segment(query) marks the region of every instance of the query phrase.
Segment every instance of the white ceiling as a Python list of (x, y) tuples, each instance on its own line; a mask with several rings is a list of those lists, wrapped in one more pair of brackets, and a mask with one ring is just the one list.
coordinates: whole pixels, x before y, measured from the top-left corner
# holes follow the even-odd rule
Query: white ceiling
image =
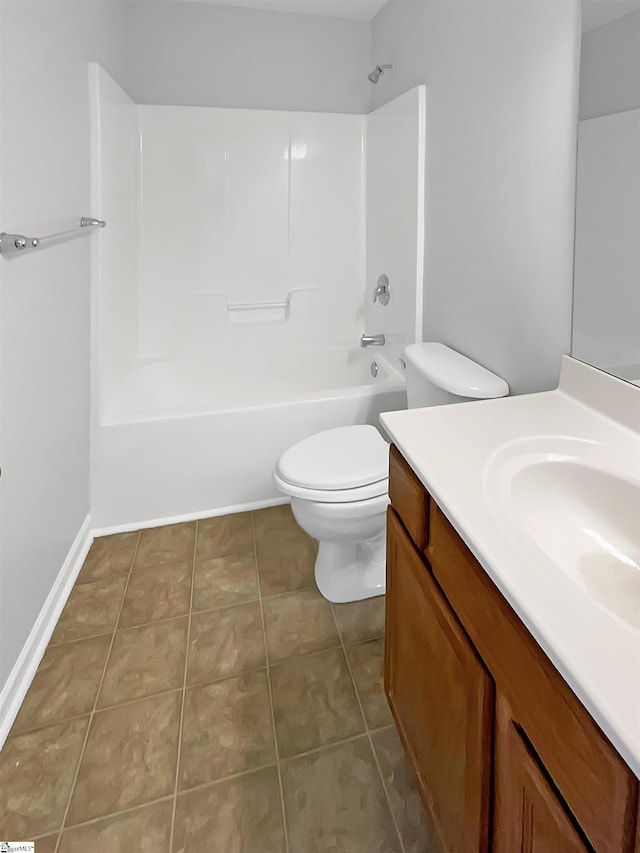
[(214, 4), (281, 12), (309, 14), (371, 21), (385, 4), (387, 0), (203, 0)]
[[(223, 5), (272, 11), (327, 16), (371, 21), (389, 0), (199, 0), (217, 5)], [(640, 0), (582, 0), (582, 13), (583, 31), (594, 29), (620, 17), (640, 9)], [(449, 0), (450, 3), (458, 0)], [(541, 0), (542, 3), (550, 0)]]
[(640, 11), (640, 0), (582, 0), (582, 27), (583, 31), (591, 30), (610, 22), (618, 18), (636, 11)]

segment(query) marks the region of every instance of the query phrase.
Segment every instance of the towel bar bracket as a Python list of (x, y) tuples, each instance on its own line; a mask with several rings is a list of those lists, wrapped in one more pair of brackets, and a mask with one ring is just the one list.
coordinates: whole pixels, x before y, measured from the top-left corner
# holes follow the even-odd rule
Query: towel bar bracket
[(7, 256), (8, 255), (22, 253), (44, 247), (49, 244), (60, 242), (83, 233), (87, 233), (96, 228), (103, 228), (107, 225), (105, 221), (89, 217), (81, 217), (79, 227), (66, 231), (40, 237), (30, 237), (24, 235), (4, 232), (0, 233), (0, 254)]

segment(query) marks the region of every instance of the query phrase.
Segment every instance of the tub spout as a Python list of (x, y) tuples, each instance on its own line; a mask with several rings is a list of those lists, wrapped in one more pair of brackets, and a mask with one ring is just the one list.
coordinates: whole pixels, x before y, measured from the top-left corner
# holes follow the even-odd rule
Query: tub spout
[(378, 346), (385, 346), (385, 337), (383, 334), (373, 335), (364, 335), (364, 333), (361, 337), (360, 342), (361, 347)]

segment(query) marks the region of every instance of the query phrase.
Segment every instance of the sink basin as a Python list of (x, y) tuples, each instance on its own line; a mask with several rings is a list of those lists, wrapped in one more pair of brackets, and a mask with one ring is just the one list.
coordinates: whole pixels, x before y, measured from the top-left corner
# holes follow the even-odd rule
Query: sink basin
[(494, 510), (509, 520), (509, 535), (520, 538), (520, 545), (536, 558), (545, 559), (585, 590), (587, 594), (632, 629), (640, 632), (640, 484), (620, 473), (604, 469), (597, 464), (597, 450), (587, 442), (574, 442), (572, 446), (555, 447), (546, 451), (532, 447), (510, 447), (495, 455), (485, 471), (485, 490)]

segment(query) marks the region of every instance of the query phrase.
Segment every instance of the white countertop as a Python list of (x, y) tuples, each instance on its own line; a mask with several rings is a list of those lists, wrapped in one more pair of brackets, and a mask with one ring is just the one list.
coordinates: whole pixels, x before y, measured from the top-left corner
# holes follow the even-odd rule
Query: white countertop
[(613, 459), (615, 469), (640, 482), (640, 389), (564, 356), (559, 389), (554, 391), (500, 399), (386, 413), (380, 419), (385, 429), (474, 555), (636, 776), (640, 777), (640, 633), (601, 605), (582, 586), (513, 535), (512, 525), (487, 490), (487, 465), (506, 446), (523, 439), (565, 441), (578, 437)]

